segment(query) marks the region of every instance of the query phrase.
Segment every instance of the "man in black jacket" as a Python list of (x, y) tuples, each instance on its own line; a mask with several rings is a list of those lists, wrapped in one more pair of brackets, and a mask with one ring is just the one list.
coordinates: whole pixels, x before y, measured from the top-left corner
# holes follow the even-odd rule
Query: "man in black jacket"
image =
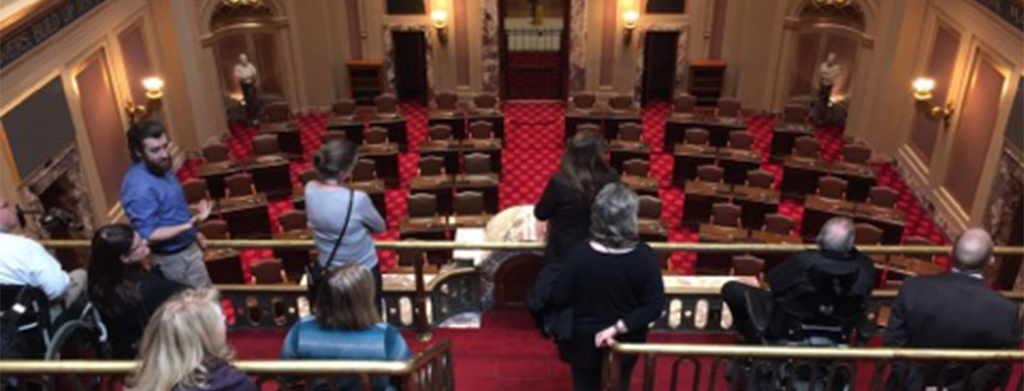
[[(974, 349), (992, 349), (1015, 348), (1019, 344), (1021, 333), (1018, 310), (1014, 304), (983, 284), (982, 271), (994, 261), (992, 254), (993, 240), (983, 229), (970, 229), (963, 233), (954, 244), (952, 256), (956, 265), (951, 272), (943, 275), (910, 278), (904, 284), (893, 306), (884, 341), (888, 347)], [(915, 367), (906, 380), (901, 379), (902, 365), (897, 365), (889, 384), (889, 389), (919, 389), (924, 385), (935, 385), (941, 367)], [(985, 371), (975, 370), (969, 378), (972, 382), (984, 379), (998, 381), (999, 375), (987, 370), (998, 370), (988, 366)], [(962, 372), (958, 375), (954, 371), (948, 374), (946, 384), (940, 385), (951, 390), (960, 388), (965, 378)]]
[[(787, 294), (788, 289), (808, 284), (812, 268), (822, 268), (827, 270), (852, 268), (858, 270), (857, 277), (850, 290), (865, 301), (869, 299), (874, 280), (874, 270), (872, 260), (854, 248), (854, 225), (851, 220), (844, 218), (833, 218), (826, 222), (819, 233), (817, 240), (820, 251), (809, 251), (795, 254), (768, 272), (766, 278), (774, 300)], [(757, 333), (749, 318), (747, 307), (747, 292), (759, 289), (739, 282), (729, 282), (722, 287), (722, 297), (728, 306), (733, 317), (735, 328), (745, 343), (757, 343)]]

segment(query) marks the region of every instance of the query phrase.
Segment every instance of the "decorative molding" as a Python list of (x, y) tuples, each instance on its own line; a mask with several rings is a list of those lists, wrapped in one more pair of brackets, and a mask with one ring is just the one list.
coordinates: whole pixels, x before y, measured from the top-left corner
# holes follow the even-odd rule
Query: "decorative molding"
[(482, 89), (484, 92), (497, 94), (499, 92), (500, 74), (500, 58), (499, 19), (498, 0), (485, 0), (483, 3), (483, 12), (482, 61)]
[(431, 36), (432, 27), (425, 24), (413, 23), (388, 23), (383, 26), (384, 30), (383, 39), (385, 55), (385, 59), (383, 65), (387, 80), (386, 85), (388, 92), (394, 94), (396, 91), (396, 86), (394, 60), (394, 48), (392, 32), (420, 32), (424, 34), (426, 65), (427, 91), (428, 99), (432, 99), (434, 95), (434, 82), (432, 62), (433, 54), (433, 46)]
[[(27, 177), (23, 182), (23, 186), (19, 189), (20, 195), (28, 210), (37, 211), (41, 213), (45, 212), (40, 196), (59, 179), (66, 176), (71, 182), (73, 187), (71, 196), (78, 204), (76, 209), (68, 212), (78, 213), (84, 228), (83, 229), (84, 234), (90, 237), (97, 223), (89, 193), (88, 183), (82, 170), (81, 158), (76, 146), (71, 146), (63, 151), (48, 164)], [(41, 239), (49, 239), (49, 233), (39, 225), (38, 219), (28, 219), (26, 229), (35, 234)]]
[(676, 65), (675, 76), (673, 82), (673, 91), (672, 96), (674, 96), (684, 88), (684, 81), (686, 70), (687, 60), (688, 26), (681, 24), (653, 24), (639, 27), (635, 33), (638, 33), (637, 53), (636, 58), (637, 63), (634, 81), (634, 101), (639, 102), (641, 101), (643, 90), (643, 78), (645, 62), (646, 36), (647, 32), (679, 32), (677, 44)]
[(579, 92), (586, 89), (586, 60), (585, 56), (586, 36), (586, 4), (585, 0), (570, 0), (569, 70), (569, 92)]
[(1024, 7), (1019, 1), (1001, 0), (973, 0), (978, 4), (989, 10), (1001, 19), (1016, 28), (1017, 30), (1024, 31)]
[(1014, 211), (1024, 207), (1024, 162), (1009, 148), (1004, 148), (999, 160), (991, 194), (983, 221), (983, 227), (989, 231), (997, 244), (1004, 244), (1008, 242), (1012, 229)]
[(107, 1), (108, 0), (64, 0), (63, 2), (48, 8), (40, 9), (41, 14), (25, 17), (30, 19), (23, 24), (12, 27), (12, 31), (4, 31), (3, 36), (0, 40), (0, 69), (4, 68), (34, 49)]

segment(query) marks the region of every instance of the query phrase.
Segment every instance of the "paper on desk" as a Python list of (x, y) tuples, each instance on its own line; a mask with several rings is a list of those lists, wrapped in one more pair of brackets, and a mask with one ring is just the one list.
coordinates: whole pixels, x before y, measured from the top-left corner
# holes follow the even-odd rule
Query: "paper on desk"
[[(486, 236), (485, 229), (481, 228), (460, 227), (456, 229), (455, 238), (455, 243), (481, 243), (486, 241)], [(478, 265), (484, 260), (487, 252), (482, 250), (455, 250), (452, 257), (457, 260), (472, 260), (474, 265)]]

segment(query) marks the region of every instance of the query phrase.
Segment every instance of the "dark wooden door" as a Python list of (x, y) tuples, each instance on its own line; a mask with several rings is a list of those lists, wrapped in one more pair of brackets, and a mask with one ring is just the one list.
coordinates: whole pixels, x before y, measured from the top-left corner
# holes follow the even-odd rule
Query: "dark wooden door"
[(675, 78), (677, 47), (679, 32), (648, 32), (644, 44), (644, 66), (642, 103), (646, 104), (654, 100), (671, 101), (672, 97)]
[(394, 63), (395, 81), (398, 98), (404, 101), (409, 100), (416, 101), (426, 104), (428, 97), (428, 90), (426, 72), (426, 43), (424, 33), (417, 31), (399, 32), (392, 32), (394, 55)]

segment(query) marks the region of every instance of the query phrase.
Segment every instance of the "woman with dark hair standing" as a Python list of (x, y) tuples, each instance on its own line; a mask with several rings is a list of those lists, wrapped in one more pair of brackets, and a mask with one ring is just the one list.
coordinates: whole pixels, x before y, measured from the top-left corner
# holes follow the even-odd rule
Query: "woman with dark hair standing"
[[(596, 197), (593, 207), (589, 241), (578, 243), (570, 252), (553, 294), (554, 303), (558, 308), (572, 308), (571, 337), (567, 345), (570, 352), (574, 391), (600, 390), (602, 356), (600, 349), (609, 346), (614, 340), (637, 343), (645, 342), (649, 324), (661, 315), (665, 301), (660, 264), (654, 251), (646, 244), (639, 242), (637, 219), (638, 203), (636, 193), (620, 184), (614, 183), (605, 186)], [(622, 357), (618, 390), (628, 390), (636, 356)]]
[[(318, 261), (323, 268), (330, 269), (353, 263), (362, 265), (372, 272), (377, 292), (381, 290), (382, 280), (377, 254), (372, 235), (385, 232), (387, 225), (366, 193), (343, 187), (358, 159), (357, 147), (349, 141), (341, 140), (328, 143), (313, 155), (313, 164), (321, 176), (321, 180), (308, 182), (305, 188), (305, 197), (308, 219), (312, 227), (314, 240), (319, 253)], [(379, 307), (379, 293), (377, 303)]]
[(528, 307), (545, 335), (560, 335), (559, 329), (564, 329), (567, 314), (558, 312), (550, 305), (551, 293), (565, 258), (573, 246), (587, 238), (590, 224), (591, 205), (597, 192), (607, 184), (618, 181), (618, 174), (607, 162), (603, 140), (600, 135), (585, 131), (576, 133), (567, 145), (562, 157), (559, 171), (551, 177), (534, 211), (535, 217), (539, 220), (548, 222), (544, 265), (528, 298)]
[(164, 278), (157, 265), (147, 272), (143, 262), (149, 254), (149, 247), (132, 226), (124, 224), (115, 224), (100, 228), (95, 234), (92, 241), (92, 256), (89, 266), (88, 292), (90, 301), (97, 309), (108, 331), (114, 359), (130, 359), (135, 357), (138, 349), (137, 345), (151, 315), (167, 298), (188, 287)]

